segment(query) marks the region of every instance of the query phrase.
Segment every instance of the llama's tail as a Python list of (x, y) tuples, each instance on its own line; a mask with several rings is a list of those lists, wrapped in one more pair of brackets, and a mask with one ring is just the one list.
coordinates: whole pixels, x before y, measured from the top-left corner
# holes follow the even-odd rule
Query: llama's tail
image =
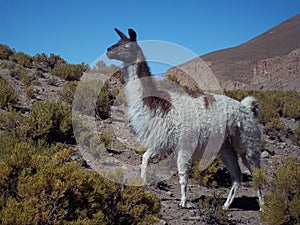
[(241, 103), (245, 106), (249, 108), (250, 108), (253, 113), (254, 116), (257, 117), (259, 113), (260, 107), (258, 101), (252, 96), (248, 96), (243, 99), (242, 99)]

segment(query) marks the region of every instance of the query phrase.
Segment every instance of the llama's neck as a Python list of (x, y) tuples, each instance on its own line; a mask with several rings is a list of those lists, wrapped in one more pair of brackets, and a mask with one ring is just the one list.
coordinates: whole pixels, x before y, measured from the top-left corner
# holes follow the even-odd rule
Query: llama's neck
[(155, 113), (159, 113), (164, 114), (170, 110), (172, 106), (171, 102), (171, 98), (168, 92), (159, 90), (157, 89), (153, 80), (151, 76), (150, 68), (148, 66), (146, 61), (138, 61), (138, 62), (127, 66), (126, 70), (128, 79), (126, 87), (126, 94), (129, 107), (133, 107), (143, 109), (147, 108), (151, 111)]

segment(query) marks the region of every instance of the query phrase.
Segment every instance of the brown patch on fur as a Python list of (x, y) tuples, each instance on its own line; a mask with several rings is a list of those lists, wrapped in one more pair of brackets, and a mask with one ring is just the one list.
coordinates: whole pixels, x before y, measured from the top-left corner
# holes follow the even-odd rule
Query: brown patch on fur
[(150, 110), (155, 110), (160, 109), (163, 115), (167, 113), (171, 110), (172, 106), (172, 104), (167, 100), (163, 98), (156, 96), (150, 96), (143, 98), (143, 100), (144, 104), (148, 106)]
[(143, 61), (138, 63), (137, 72), (138, 77), (139, 77), (143, 87), (143, 101), (144, 105), (148, 106), (150, 110), (157, 110), (157, 109), (161, 110), (162, 114), (166, 114), (170, 111), (172, 107), (170, 94), (167, 91), (163, 90), (158, 90), (155, 85), (152, 79), (150, 70), (146, 62), (147, 61)]
[(213, 102), (215, 102), (216, 101), (214, 97), (212, 95), (205, 93), (204, 100), (205, 108), (208, 109), (211, 104), (212, 106)]

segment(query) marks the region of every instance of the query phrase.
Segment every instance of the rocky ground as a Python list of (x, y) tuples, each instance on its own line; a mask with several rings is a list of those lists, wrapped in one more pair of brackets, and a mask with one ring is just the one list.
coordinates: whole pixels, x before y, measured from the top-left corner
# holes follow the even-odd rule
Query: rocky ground
[[(178, 206), (180, 199), (180, 187), (178, 183), (178, 177), (176, 173), (165, 180), (152, 184), (147, 187), (148, 191), (154, 193), (161, 198), (161, 209), (160, 216), (161, 220), (160, 224), (180, 225), (183, 224), (207, 224), (204, 219), (209, 219), (210, 215), (205, 212), (207, 209), (211, 214), (216, 204), (207, 207), (212, 207), (203, 209), (199, 207), (199, 201), (217, 195), (219, 200), (224, 202), (230, 189), (231, 183), (229, 174), (225, 168), (221, 167), (222, 176), (218, 177), (216, 181), (220, 185), (216, 188), (205, 187), (200, 185), (192, 179), (189, 180), (188, 189), (188, 196), (190, 204), (193, 207), (189, 209), (183, 209)], [(256, 192), (252, 187), (252, 178), (247, 170), (240, 161), (242, 173), (243, 171), (243, 182), (231, 207), (225, 214), (229, 220), (226, 224), (262, 224), (258, 205)], [(270, 170), (274, 170), (273, 161), (280, 159), (287, 155), (299, 155), (300, 147), (292, 138), (291, 131), (297, 123), (293, 120), (282, 119), (282, 123), (284, 123), (286, 128), (284, 131), (278, 132), (266, 129), (261, 126), (263, 132), (264, 146), (261, 156), (262, 166)], [(116, 149), (110, 153), (113, 157), (132, 165), (138, 165), (141, 161), (141, 154), (127, 147)], [(127, 142), (128, 147), (136, 141), (135, 136), (127, 133), (130, 128), (126, 124), (119, 121), (119, 123), (112, 126), (122, 140)], [(102, 122), (106, 125), (107, 132), (112, 132), (107, 128), (111, 127), (105, 123), (109, 122), (110, 125), (114, 123), (110, 121)], [(124, 137), (122, 138), (122, 133)]]
[[(211, 217), (208, 213), (213, 213), (214, 207), (219, 204), (218, 202), (212, 206), (203, 206), (199, 207), (199, 201), (207, 199), (212, 196), (221, 194), (221, 200), (225, 200), (230, 188), (230, 179), (227, 170), (221, 167), (222, 175), (216, 180), (219, 185), (215, 189), (202, 186), (193, 180), (189, 179), (188, 190), (188, 198), (192, 207), (189, 209), (183, 209), (178, 206), (180, 198), (180, 190), (177, 174), (169, 175), (167, 179), (147, 186), (147, 191), (154, 193), (161, 198), (160, 224), (178, 225), (187, 224), (208, 224), (204, 221)], [(119, 99), (115, 100), (111, 110), (112, 112), (112, 117), (105, 120), (96, 119), (97, 132), (110, 134), (112, 138), (112, 144), (106, 148), (106, 154), (111, 158), (121, 161), (138, 168), (141, 161), (141, 157), (144, 150), (139, 144), (137, 137), (132, 133), (127, 119), (123, 102), (124, 98), (121, 94)], [(34, 89), (34, 98), (29, 98), (26, 94), (24, 81), (12, 78), (9, 74), (9, 69), (0, 69), (0, 74), (7, 79), (12, 86), (18, 91), (19, 97), (19, 107), (27, 113), (34, 102), (48, 100), (54, 101), (59, 99), (58, 93), (67, 82), (51, 75), (48, 73), (44, 73), (37, 75), (32, 71), (28, 70), (29, 77), (34, 77), (35, 81), (32, 85)], [(297, 123), (294, 120), (282, 119), (285, 129), (279, 132), (273, 130), (269, 130), (261, 126), (263, 132), (264, 146), (262, 153), (262, 166), (270, 170), (274, 170), (272, 162), (275, 159), (280, 159), (284, 156), (289, 155), (299, 155), (300, 146), (293, 139), (292, 130), (296, 128)], [(229, 224), (262, 224), (255, 190), (251, 187), (252, 183), (252, 179), (245, 167), (241, 165), (244, 177), (243, 182), (231, 207), (225, 214), (229, 220)], [(91, 159), (81, 157), (79, 152), (75, 150), (74, 159), (79, 160), (87, 167), (91, 163)], [(78, 146), (71, 146), (76, 150), (78, 150)], [(157, 163), (158, 159), (155, 159), (153, 163)], [(138, 169), (135, 175), (139, 174)]]

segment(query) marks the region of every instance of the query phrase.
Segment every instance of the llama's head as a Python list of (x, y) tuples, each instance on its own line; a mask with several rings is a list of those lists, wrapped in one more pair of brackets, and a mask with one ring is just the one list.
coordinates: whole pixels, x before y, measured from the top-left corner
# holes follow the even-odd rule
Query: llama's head
[(121, 38), (118, 42), (107, 49), (107, 53), (106, 54), (109, 59), (114, 59), (119, 60), (125, 63), (125, 64), (129, 64), (137, 62), (141, 58), (143, 58), (142, 53), (140, 48), (136, 42), (136, 32), (132, 29), (128, 29), (129, 38), (126, 35), (116, 28), (114, 29)]

